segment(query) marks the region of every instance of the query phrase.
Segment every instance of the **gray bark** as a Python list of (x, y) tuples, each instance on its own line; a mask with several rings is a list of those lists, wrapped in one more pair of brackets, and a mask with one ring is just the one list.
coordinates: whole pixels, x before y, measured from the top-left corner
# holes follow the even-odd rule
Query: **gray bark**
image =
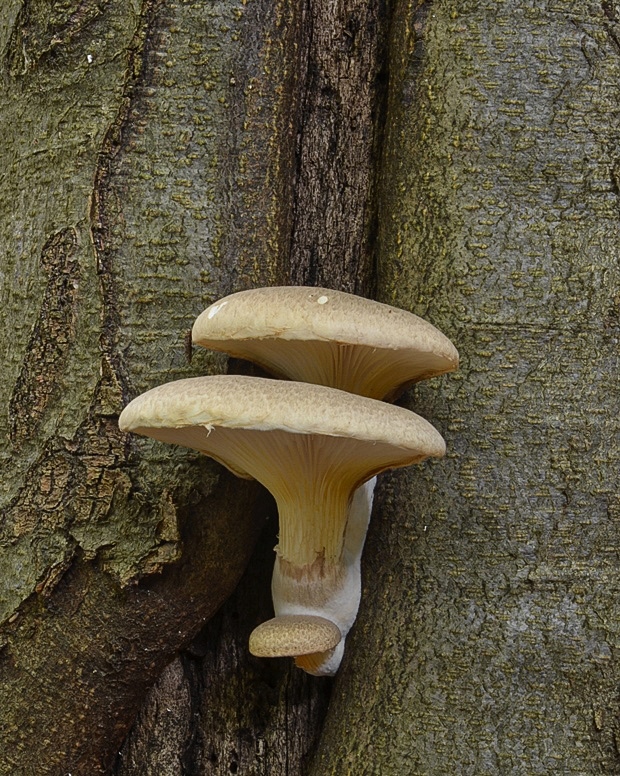
[(449, 451), (445, 462), (384, 477), (365, 558), (366, 582), (361, 615), (348, 648), (348, 661), (337, 682), (312, 774), (522, 774), (611, 774), (620, 771), (618, 748), (619, 495), (619, 195), (616, 177), (619, 151), (620, 15), (617, 4), (442, 2), (416, 8), (400, 3), (392, 24), (388, 118), (381, 191), (379, 297), (430, 318), (453, 338), (463, 355), (460, 374), (418, 387), (406, 402), (444, 431)]
[[(23, 0), (1, 9), (0, 338), (2, 343), (0, 523), (0, 773), (108, 773), (145, 693), (159, 675), (113, 768), (117, 774), (446, 774), (618, 773), (618, 523), (618, 441), (620, 8), (614, 3), (395, 2), (219, 3)], [(454, 340), (462, 354), (461, 372), (419, 386), (402, 401), (438, 426), (449, 444), (446, 460), (382, 477), (364, 562), (363, 606), (336, 681), (312, 679), (281, 661), (258, 661), (247, 656), (247, 634), (270, 611), (268, 586), (276, 528), (273, 503), (194, 454), (120, 436), (115, 417), (128, 398), (162, 381), (227, 368), (223, 359), (201, 352), (188, 364), (183, 335), (206, 303), (235, 289), (288, 282), (317, 283), (371, 295), (429, 318)], [(262, 538), (235, 594), (196, 636), (236, 585), (263, 526)]]

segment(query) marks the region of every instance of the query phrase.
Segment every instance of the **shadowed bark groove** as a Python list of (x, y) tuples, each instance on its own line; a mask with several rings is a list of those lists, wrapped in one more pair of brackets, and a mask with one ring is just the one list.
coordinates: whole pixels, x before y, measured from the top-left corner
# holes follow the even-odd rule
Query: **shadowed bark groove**
[[(304, 12), (288, 20), (289, 30), (280, 28), (279, 34), (298, 54), (294, 61), (295, 77), (287, 76), (286, 88), (291, 90), (289, 118), (296, 138), (296, 159), (288, 166), (291, 240), (287, 283), (328, 286), (369, 296), (374, 286), (374, 255), (376, 159), (380, 149), (385, 91), (385, 45), (388, 23), (387, 10), (381, 2), (334, 3), (321, 1), (298, 5)], [(198, 772), (228, 776), (231, 772), (294, 776), (301, 773), (317, 740), (329, 697), (331, 680), (314, 680), (292, 666), (291, 661), (260, 661), (248, 655), (247, 639), (254, 626), (274, 615), (269, 594), (276, 536), (273, 524), (251, 561), (250, 566), (233, 597), (201, 636), (200, 658), (178, 658), (150, 694), (117, 764), (117, 776)], [(169, 707), (168, 697), (188, 671), (191, 665), (189, 684), (201, 687), (195, 718), (177, 709), (177, 726), (162, 710)], [(172, 730), (166, 748), (150, 746), (153, 728)]]
[(48, 403), (52, 399), (65, 366), (68, 350), (75, 336), (75, 323), (79, 269), (75, 259), (77, 240), (75, 230), (68, 228), (52, 236), (43, 247), (41, 258), (41, 267), (48, 279), (41, 308), (27, 348), (27, 354), (9, 402), (10, 440), (16, 447), (36, 433)]
[(381, 0), (359, 0), (343, 3), (336, 0), (312, 0), (304, 4), (304, 20), (301, 48), (303, 52), (300, 79), (297, 86), (301, 99), (297, 133), (296, 180), (294, 195), (294, 215), (291, 248), (291, 282), (296, 285), (322, 285), (368, 296), (373, 287), (374, 242), (376, 227), (376, 160), (379, 156), (384, 108), (387, 10)]

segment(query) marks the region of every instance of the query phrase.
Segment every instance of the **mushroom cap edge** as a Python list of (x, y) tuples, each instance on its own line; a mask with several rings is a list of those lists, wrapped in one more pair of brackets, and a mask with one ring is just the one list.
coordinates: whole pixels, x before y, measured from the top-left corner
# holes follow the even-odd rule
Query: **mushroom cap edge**
[(423, 457), (442, 457), (445, 453), (445, 443), (439, 432), (426, 420), (407, 409), (325, 386), (255, 377), (228, 375), (217, 375), (182, 379), (158, 386), (140, 395), (127, 405), (120, 415), (119, 426), (121, 430), (147, 434), (148, 429), (181, 429), (188, 426), (242, 428), (264, 431), (279, 429), (290, 433), (345, 437), (389, 444), (402, 449), (419, 450)]

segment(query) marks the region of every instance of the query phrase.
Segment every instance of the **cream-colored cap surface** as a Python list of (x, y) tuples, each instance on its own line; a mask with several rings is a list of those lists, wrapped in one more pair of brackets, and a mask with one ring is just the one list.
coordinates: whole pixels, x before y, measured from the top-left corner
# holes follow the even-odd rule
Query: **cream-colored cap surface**
[(162, 441), (195, 449), (215, 459), (239, 476), (258, 480), (273, 494), (278, 505), (280, 524), (278, 552), (283, 561), (299, 565), (313, 564), (320, 556), (327, 563), (337, 563), (341, 555), (349, 501), (354, 489), (372, 476), (387, 469), (408, 466), (430, 457), (442, 457), (445, 452), (445, 443), (438, 431), (424, 419), (403, 408), (324, 386), (254, 377), (221, 375), (188, 379), (162, 385), (134, 399), (121, 414), (119, 424), (122, 430), (136, 432)]
[(309, 615), (287, 615), (274, 618), (261, 624), (251, 633), (249, 641), (249, 649), (252, 654), (259, 657), (276, 657), (306, 655), (333, 649), (340, 641), (342, 637), (339, 629), (334, 623), (324, 617)]
[(235, 293), (211, 305), (195, 320), (192, 335), (195, 344), (254, 361), (273, 373), (295, 380), (314, 382), (378, 398), (382, 398), (401, 386), (456, 369), (458, 365), (458, 352), (448, 338), (430, 323), (409, 312), (351, 294), (323, 288), (305, 287), (268, 287)]
[(192, 426), (207, 430), (206, 439), (217, 428), (256, 430), (260, 431), (279, 430), (295, 434), (344, 437), (387, 445), (427, 456), (441, 457), (445, 452), (445, 444), (439, 432), (423, 418), (403, 408), (324, 386), (244, 376), (218, 375), (184, 379), (156, 387), (137, 397), (122, 412), (119, 421), (120, 430), (136, 432), (173, 442), (168, 434), (164, 439), (157, 431), (178, 430), (177, 444), (184, 444), (182, 430)]

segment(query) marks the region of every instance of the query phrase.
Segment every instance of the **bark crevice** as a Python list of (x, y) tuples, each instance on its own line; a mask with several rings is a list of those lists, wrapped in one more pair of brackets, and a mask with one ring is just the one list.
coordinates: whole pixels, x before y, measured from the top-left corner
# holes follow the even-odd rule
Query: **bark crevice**
[(302, 37), (304, 81), (296, 86), (303, 94), (298, 108), (295, 182), (291, 242), (291, 282), (296, 285), (322, 285), (365, 295), (371, 292), (377, 205), (376, 196), (377, 156), (380, 152), (385, 102), (385, 50), (389, 19), (384, 3), (364, 0), (343, 4), (327, 0), (318, 0), (305, 5)]
[(17, 447), (37, 434), (48, 404), (53, 398), (66, 365), (67, 355), (75, 336), (75, 319), (77, 312), (77, 290), (80, 273), (76, 258), (77, 246), (77, 234), (74, 228), (65, 228), (49, 238), (42, 250), (40, 262), (43, 273), (48, 277), (40, 311), (26, 349), (26, 354), (9, 402), (9, 425), (11, 442)]

